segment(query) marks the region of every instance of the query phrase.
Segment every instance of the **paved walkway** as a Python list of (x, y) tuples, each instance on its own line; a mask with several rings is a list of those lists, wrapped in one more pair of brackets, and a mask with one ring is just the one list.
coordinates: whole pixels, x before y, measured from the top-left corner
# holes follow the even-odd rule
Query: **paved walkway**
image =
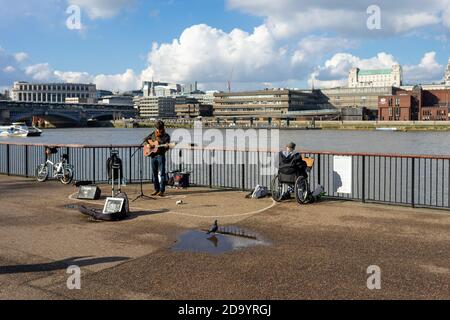
[[(133, 214), (128, 220), (115, 223), (99, 223), (91, 222), (69, 206), (81, 203), (70, 197), (77, 192), (75, 188), (55, 182), (40, 184), (28, 179), (0, 176), (0, 299), (293, 299), (340, 299), (344, 298), (381, 299), (393, 298), (450, 299), (450, 213), (435, 210), (417, 209), (333, 201), (307, 206), (298, 206), (294, 201), (275, 205), (270, 199), (258, 200), (244, 200), (245, 193), (194, 188), (184, 191), (169, 191), (170, 196), (164, 199), (139, 201), (132, 205)], [(258, 234), (270, 244), (214, 255), (204, 253), (176, 252), (170, 249), (184, 231), (206, 229), (216, 218), (222, 226), (237, 226)], [(367, 289), (367, 267), (374, 264), (381, 268), (382, 289), (375, 292)], [(79, 265), (82, 269), (81, 290), (68, 290), (66, 268), (71, 265)], [(131, 198), (138, 193), (138, 187), (133, 185), (125, 190)], [(103, 200), (87, 204), (101, 208)], [(182, 207), (175, 204), (180, 198), (186, 203)]]

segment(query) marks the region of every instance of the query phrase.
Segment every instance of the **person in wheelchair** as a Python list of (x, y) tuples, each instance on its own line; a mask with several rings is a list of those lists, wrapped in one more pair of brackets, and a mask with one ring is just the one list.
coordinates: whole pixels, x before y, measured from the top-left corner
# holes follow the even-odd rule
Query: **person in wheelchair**
[[(296, 151), (296, 144), (292, 142), (286, 146), (286, 151), (280, 152), (279, 157), (279, 177), (280, 181), (289, 185), (286, 191), (282, 194), (282, 199), (290, 199), (291, 195), (294, 191), (294, 186), (297, 180), (298, 181), (300, 177), (304, 179), (301, 181), (307, 181), (308, 177), (308, 167), (307, 163), (303, 160), (301, 154)], [(305, 191), (305, 196), (307, 193)]]

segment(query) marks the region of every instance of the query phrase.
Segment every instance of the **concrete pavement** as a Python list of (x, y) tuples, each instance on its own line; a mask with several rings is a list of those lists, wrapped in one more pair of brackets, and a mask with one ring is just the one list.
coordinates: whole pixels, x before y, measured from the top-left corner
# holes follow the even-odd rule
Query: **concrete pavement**
[[(94, 223), (66, 205), (81, 204), (72, 196), (77, 189), (54, 182), (40, 184), (29, 179), (0, 176), (0, 299), (350, 299), (450, 299), (450, 213), (436, 210), (406, 208), (337, 201), (330, 201), (308, 206), (299, 206), (294, 201), (275, 205), (270, 199), (258, 200), (247, 200), (242, 192), (213, 190), (197, 188), (181, 191), (169, 191), (169, 198), (154, 200), (142, 200), (132, 204), (133, 215), (125, 221), (113, 223)], [(216, 255), (187, 252), (176, 252), (170, 249), (184, 231), (207, 228), (215, 218), (224, 226), (237, 226), (259, 234), (269, 245), (252, 247)], [(371, 291), (367, 289), (367, 267), (375, 264), (381, 268), (382, 290)], [(70, 265), (79, 265), (82, 271), (81, 290), (68, 290), (66, 268)], [(138, 186), (132, 185), (125, 190), (132, 199), (138, 192)], [(89, 206), (100, 207), (104, 201), (85, 203)], [(181, 206), (174, 204), (180, 198), (186, 203)], [(108, 187), (102, 187), (103, 194), (108, 196)], [(146, 186), (146, 192), (150, 193), (150, 186)]]

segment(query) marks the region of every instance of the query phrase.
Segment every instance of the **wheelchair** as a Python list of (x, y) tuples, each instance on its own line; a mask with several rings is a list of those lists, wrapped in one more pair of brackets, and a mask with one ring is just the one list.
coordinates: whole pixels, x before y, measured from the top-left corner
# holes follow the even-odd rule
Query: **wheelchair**
[[(307, 204), (311, 202), (311, 195), (309, 179), (303, 176), (299, 176), (295, 174), (289, 175), (279, 172), (273, 179), (271, 183), (271, 191), (272, 197), (274, 201), (279, 202), (290, 199), (292, 191), (295, 195), (296, 201), (300, 204)], [(302, 158), (307, 164), (307, 170), (308, 177), (312, 170), (315, 160), (311, 158)]]

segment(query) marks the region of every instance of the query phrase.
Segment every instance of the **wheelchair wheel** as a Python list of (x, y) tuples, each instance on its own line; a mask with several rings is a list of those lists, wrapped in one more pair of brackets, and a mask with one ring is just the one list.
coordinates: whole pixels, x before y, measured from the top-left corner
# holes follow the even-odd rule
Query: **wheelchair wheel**
[(311, 195), (309, 189), (309, 184), (307, 179), (301, 176), (297, 180), (295, 184), (295, 197), (298, 203), (301, 204), (306, 204), (310, 202)]
[(285, 185), (280, 182), (279, 177), (278, 175), (274, 177), (271, 183), (271, 193), (273, 200), (277, 202), (281, 202), (283, 199), (284, 194), (286, 190), (284, 189), (286, 188)]

